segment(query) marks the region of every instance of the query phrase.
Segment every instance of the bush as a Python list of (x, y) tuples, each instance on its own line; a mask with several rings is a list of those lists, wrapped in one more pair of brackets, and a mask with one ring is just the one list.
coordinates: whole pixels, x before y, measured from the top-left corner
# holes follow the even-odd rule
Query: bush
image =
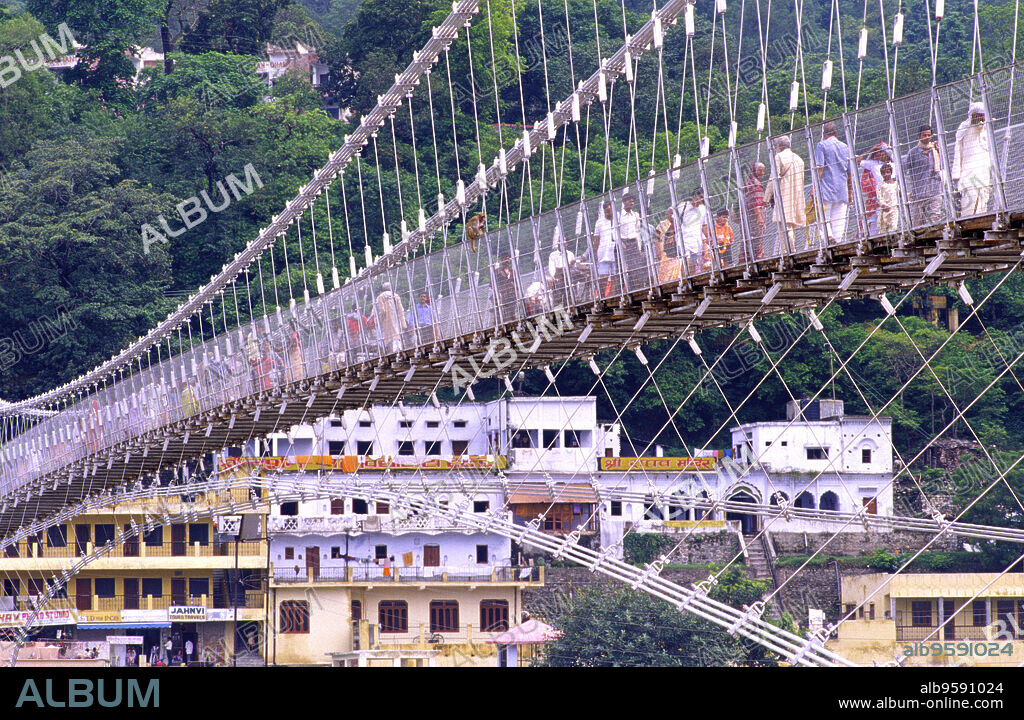
[(642, 566), (653, 561), (665, 551), (675, 546), (675, 541), (669, 537), (653, 533), (630, 533), (625, 536), (623, 543), (624, 559), (628, 562), (637, 566)]
[(878, 548), (865, 564), (869, 568), (879, 570), (886, 572), (892, 572), (899, 568), (901, 563), (898, 557), (884, 548)]

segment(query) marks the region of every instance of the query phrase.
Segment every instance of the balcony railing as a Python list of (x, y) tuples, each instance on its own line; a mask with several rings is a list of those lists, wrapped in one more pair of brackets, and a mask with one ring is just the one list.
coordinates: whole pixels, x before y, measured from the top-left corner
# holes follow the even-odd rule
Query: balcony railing
[[(101, 558), (127, 558), (214, 557), (235, 556), (235, 543), (206, 543), (169, 540), (165, 539), (160, 545), (149, 545), (137, 539), (109, 543), (112, 547), (102, 554)], [(80, 545), (69, 537), (68, 545), (61, 547), (51, 546), (44, 544), (22, 542), (18, 544), (16, 554), (11, 550), (0, 556), (0, 571), (3, 570), (5, 562), (18, 559), (72, 559), (91, 554), (96, 546), (92, 541)], [(238, 542), (238, 555), (263, 557), (264, 545), (260, 542)]]
[[(969, 640), (974, 641), (987, 641), (994, 638), (1000, 629), (997, 624), (998, 618), (994, 610), (991, 624), (987, 625), (979, 618), (980, 624), (975, 624), (970, 608), (965, 612), (961, 612), (951, 621), (939, 628), (939, 617), (933, 612), (927, 616), (921, 615), (915, 616), (910, 612), (896, 611), (896, 641), (920, 641), (937, 642)], [(1017, 633), (1014, 639), (1024, 639), (1024, 635)]]
[(498, 582), (505, 583), (521, 582), (543, 583), (544, 574), (541, 566), (464, 568), (456, 567), (404, 567), (351, 566), (347, 567), (296, 568), (272, 567), (274, 582), (282, 584), (303, 583), (384, 583), (389, 582), (434, 583)]
[[(53, 598), (43, 605), (43, 610), (58, 610), (67, 609), (79, 611), (104, 612), (114, 612), (124, 610), (162, 610), (174, 606), (203, 607), (209, 609), (263, 609), (266, 595), (264, 590), (246, 590), (244, 596), (240, 591), (233, 598), (229, 592), (218, 596), (208, 595), (194, 596), (186, 594), (180, 595), (165, 592), (161, 596), (143, 595), (116, 595), (112, 596), (82, 595), (73, 595), (62, 598)], [(20, 596), (13, 603), (13, 610), (35, 610), (37, 600), (31, 596)]]
[(507, 621), (494, 631), (483, 631), (477, 626), (470, 624), (459, 625), (455, 631), (440, 631), (431, 627), (429, 623), (406, 623), (406, 630), (401, 632), (382, 632), (379, 624), (364, 620), (352, 620), (351, 650), (394, 649), (438, 649), (448, 646), (473, 644), (478, 655), (481, 648), (489, 646), (487, 640), (497, 637), (509, 629)]
[[(372, 532), (395, 533), (426, 530), (453, 530), (466, 527), (448, 519), (421, 515), (413, 515), (401, 517), (389, 515), (327, 515), (323, 516), (272, 516), (267, 520), (270, 533), (318, 534), (326, 535), (359, 532)], [(507, 514), (506, 520), (511, 519), (511, 514)]]

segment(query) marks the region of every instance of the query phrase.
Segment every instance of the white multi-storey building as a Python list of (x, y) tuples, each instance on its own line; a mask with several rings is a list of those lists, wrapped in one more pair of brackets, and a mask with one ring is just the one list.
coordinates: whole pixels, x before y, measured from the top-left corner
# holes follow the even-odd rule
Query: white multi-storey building
[[(688, 532), (718, 532), (724, 525), (748, 535), (764, 527), (764, 520), (754, 513), (712, 511), (696, 506), (694, 500), (719, 500), (771, 505), (789, 503), (792, 507), (853, 512), (865, 505), (868, 514), (892, 515), (893, 509), (893, 467), (891, 418), (845, 415), (841, 399), (787, 404), (787, 419), (747, 423), (731, 429), (732, 448), (717, 458), (644, 458), (634, 463), (631, 459), (603, 460), (601, 476), (605, 488), (616, 488), (645, 496), (642, 502), (607, 501), (602, 505), (601, 544), (614, 545), (631, 526), (650, 531), (680, 525)], [(769, 528), (776, 532), (864, 531), (861, 523), (841, 525), (777, 517)]]

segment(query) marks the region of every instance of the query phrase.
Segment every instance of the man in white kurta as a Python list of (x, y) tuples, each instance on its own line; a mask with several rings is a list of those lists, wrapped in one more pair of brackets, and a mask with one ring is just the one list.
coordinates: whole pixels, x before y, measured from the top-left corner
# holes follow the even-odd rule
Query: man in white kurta
[(986, 118), (984, 106), (980, 103), (972, 103), (969, 108), (968, 117), (959, 127), (956, 133), (954, 159), (951, 175), (961, 197), (961, 213), (966, 216), (978, 214), (986, 212), (992, 191), (992, 159), (987, 131), (985, 125)]

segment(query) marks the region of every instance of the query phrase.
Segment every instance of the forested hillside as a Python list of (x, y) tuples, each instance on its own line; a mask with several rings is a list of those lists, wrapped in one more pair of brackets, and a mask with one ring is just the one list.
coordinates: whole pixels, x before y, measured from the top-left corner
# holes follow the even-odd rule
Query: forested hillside
[[(0, 397), (19, 399), (66, 381), (107, 358), (150, 328), (251, 240), (340, 145), (352, 126), (323, 112), (324, 100), (362, 115), (451, 8), (447, 0), (47, 0), (8, 3), (0, 20), (0, 56), (9, 56), (65, 21), (83, 46), (80, 63), (57, 80), (47, 71), (28, 72), (0, 90), (0, 336), (25, 351), (17, 362), (0, 362)], [(637, 75), (634, 104), (620, 98), (609, 107), (607, 143), (600, 119), (591, 122), (585, 151), (573, 134), (557, 147), (561, 166), (585, 168), (585, 175), (566, 173), (561, 196), (572, 200), (668, 167), (667, 146), (689, 161), (698, 155), (697, 122), (708, 121), (712, 151), (727, 146), (731, 102), (735, 104), (739, 143), (757, 139), (756, 116), (763, 89), (760, 42), (768, 49), (763, 67), (774, 129), (803, 125), (804, 112), (789, 116), (789, 87), (798, 71), (806, 75), (806, 110), (813, 119), (885, 100), (894, 81), (897, 95), (931, 86), (931, 39), (922, 7), (907, 11), (905, 39), (897, 55), (881, 42), (880, 6), (850, 1), (805, 0), (799, 20), (793, 4), (754, 2), (735, 3), (713, 34), (713, 3), (700, 0), (692, 58), (686, 51), (680, 26), (671, 30), (663, 58), (664, 99), (659, 111), (657, 54), (646, 54)], [(436, 112), (418, 98), (413, 104), (415, 146), (405, 107), (395, 123), (398, 172), (389, 135), (381, 147), (379, 193), (376, 161), (362, 163), (365, 206), (383, 205), (390, 222), (416, 219), (415, 187), (429, 212), (439, 191), (451, 198), (457, 176), (472, 177), (478, 155), (487, 162), (521, 134), (521, 123), (544, 117), (552, 104), (650, 17), (650, 4), (641, 0), (542, 0), (544, 44), (535, 0), (488, 0), (472, 30), (474, 92), (463, 37), (445, 63), (429, 77)], [(901, 454), (909, 459), (1003, 370), (993, 339), (1008, 358), (1024, 349), (1024, 285), (1016, 273), (936, 358), (936, 378), (926, 372), (902, 388), (921, 361), (950, 336), (946, 329), (901, 310), (909, 340), (897, 324), (887, 324), (826, 391), (846, 400), (849, 412), (876, 411), (887, 403)], [(629, 352), (608, 373), (602, 419), (612, 421), (618, 411), (634, 446), (656, 441), (679, 453), (697, 446), (726, 447), (732, 418), (715, 383), (707, 379), (694, 390), (704, 367), (682, 344), (634, 398), (647, 372)], [(1024, 387), (1009, 372), (966, 413), (977, 437), (960, 421), (946, 435), (1016, 456), (1024, 446)], [(781, 417), (788, 394), (763, 355), (746, 351), (742, 340), (725, 357), (714, 378), (734, 404), (756, 391), (737, 413), (740, 421)], [(203, 190), (215, 198), (218, 182), (251, 163), (265, 185), (181, 236), (144, 252), (139, 229)], [(815, 394), (838, 365), (822, 334), (802, 334), (804, 318), (766, 320), (766, 343), (776, 355), (789, 351), (780, 371), (794, 394)], [(934, 81), (958, 79), (976, 67), (972, 3), (946, 2)], [(284, 77), (269, 90), (255, 78), (268, 43), (293, 48), (296, 41), (312, 45), (331, 70), (320, 95), (301, 74)], [(836, 354), (847, 358), (884, 315), (874, 301), (832, 305), (821, 317)], [(986, 68), (1012, 61), (1014, 2), (984, 2), (979, 30)], [(352, 248), (381, 247), (380, 222), (342, 224), (338, 197), (331, 195), (337, 237), (349, 232)], [(513, 181), (536, 211), (556, 205), (553, 178), (534, 162), (531, 196), (518, 173)], [(42, 344), (24, 336), (30, 324), (67, 312), (75, 329)], [(144, 71), (138, 85), (125, 51), (140, 44), (167, 51), (166, 61)], [(561, 394), (589, 392), (594, 379), (585, 366), (559, 377)], [(737, 330), (705, 332), (698, 340), (711, 357), (726, 349)], [(824, 59), (836, 61), (836, 82), (825, 104), (818, 84)], [(855, 50), (862, 25), (873, 29), (871, 50), (861, 63)], [(967, 315), (954, 289), (930, 288), (918, 294), (941, 295)], [(526, 374), (517, 381), (525, 392), (543, 390), (544, 377)], [(968, 284), (979, 299), (1002, 278), (993, 277)], [(646, 353), (655, 368), (672, 347), (663, 342)], [(344, 176), (349, 198), (360, 197), (354, 172)], [(339, 242), (337, 265), (345, 275), (348, 243)], [(896, 0), (884, 0), (887, 29), (897, 8)], [(302, 284), (295, 268), (278, 286)], [(926, 455), (919, 464), (925, 479), (934, 476)], [(670, 422), (667, 410), (685, 402), (687, 408)], [(804, 66), (795, 64), (799, 26)], [(729, 86), (721, 86), (726, 59), (731, 67)], [(699, 88), (701, 116), (696, 113), (692, 87)], [(841, 48), (846, 87), (838, 80)], [(703, 107), (712, 68), (710, 107)], [(397, 171), (406, 194), (400, 207)]]

